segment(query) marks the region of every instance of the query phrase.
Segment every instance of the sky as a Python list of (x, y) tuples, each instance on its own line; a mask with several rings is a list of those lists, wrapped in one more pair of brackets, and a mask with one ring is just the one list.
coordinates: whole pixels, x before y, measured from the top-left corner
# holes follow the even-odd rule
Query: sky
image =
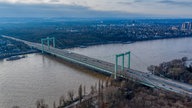
[(124, 17), (128, 18), (135, 17), (151, 18), (155, 17), (170, 18), (192, 18), (192, 0), (0, 0), (0, 17), (79, 17), (83, 18), (96, 17)]

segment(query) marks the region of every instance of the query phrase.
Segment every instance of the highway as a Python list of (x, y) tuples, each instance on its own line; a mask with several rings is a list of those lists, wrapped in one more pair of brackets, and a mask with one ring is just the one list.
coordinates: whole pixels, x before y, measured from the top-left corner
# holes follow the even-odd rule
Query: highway
[[(135, 70), (126, 68), (125, 69), (123, 72), (120, 72), (121, 66), (118, 66), (118, 70), (119, 69), (117, 74), (119, 77), (123, 77), (135, 80), (136, 81), (147, 86), (156, 88), (160, 89), (177, 93), (182, 95), (191, 97), (192, 99), (192, 85), (187, 84), (172, 80), (167, 78), (163, 78), (152, 74)], [(51, 47), (50, 46), (50, 50), (47, 46), (44, 46), (44, 52), (58, 57), (70, 62), (81, 65), (88, 68), (105, 73), (106, 74), (113, 75), (114, 73), (115, 64), (100, 60), (86, 56), (71, 52), (64, 50)], [(6, 36), (3, 35), (3, 37), (11, 39), (22, 42), (26, 44), (39, 50), (42, 50), (42, 45), (38, 43), (34, 43), (23, 40), (17, 39), (12, 37)]]

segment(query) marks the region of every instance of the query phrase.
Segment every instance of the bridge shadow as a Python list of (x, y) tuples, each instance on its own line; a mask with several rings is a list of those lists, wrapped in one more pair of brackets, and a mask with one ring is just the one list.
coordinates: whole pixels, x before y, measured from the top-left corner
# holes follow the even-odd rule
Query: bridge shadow
[(82, 74), (85, 74), (99, 79), (104, 80), (107, 78), (107, 75), (105, 75), (99, 72), (92, 69), (88, 69), (88, 68), (82, 66), (82, 65), (71, 63), (73, 62), (69, 62), (55, 56), (48, 54), (44, 54), (38, 53), (41, 55), (46, 58), (42, 58), (44, 59), (48, 58), (49, 59), (57, 62), (73, 69), (79, 71), (77, 72), (82, 72)]

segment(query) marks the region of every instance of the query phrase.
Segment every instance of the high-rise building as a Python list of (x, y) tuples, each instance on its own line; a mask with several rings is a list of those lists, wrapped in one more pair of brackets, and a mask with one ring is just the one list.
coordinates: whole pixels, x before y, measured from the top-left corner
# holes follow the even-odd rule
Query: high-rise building
[(189, 26), (189, 30), (192, 30), (192, 23), (190, 23)]
[(181, 30), (192, 30), (192, 23), (190, 22), (184, 22), (181, 27)]

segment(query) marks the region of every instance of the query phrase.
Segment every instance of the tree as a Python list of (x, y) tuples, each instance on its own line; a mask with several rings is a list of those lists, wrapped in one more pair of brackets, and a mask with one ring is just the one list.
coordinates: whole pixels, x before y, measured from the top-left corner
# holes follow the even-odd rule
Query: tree
[(79, 96), (80, 104), (81, 102), (83, 97), (82, 90), (82, 85), (80, 85), (79, 88), (78, 92)]
[(101, 84), (101, 88), (103, 91), (104, 87), (104, 81), (102, 79)]
[(95, 90), (94, 86), (91, 86), (91, 94), (94, 94), (95, 92)]
[(70, 91), (68, 91), (68, 96), (71, 102), (72, 101), (74, 100), (74, 91), (72, 90)]
[(105, 87), (108, 87), (109, 85), (109, 79), (108, 77), (105, 83)]
[(64, 106), (66, 101), (65, 102), (65, 97), (63, 96), (61, 96), (59, 101), (59, 105), (62, 106)]
[(56, 108), (56, 104), (54, 100), (53, 107), (54, 108)]
[(99, 79), (98, 89), (99, 95), (101, 91), (101, 83)]
[(41, 100), (37, 100), (36, 104), (37, 108), (48, 108), (48, 107), (47, 103), (46, 105), (43, 99), (39, 99)]
[(84, 86), (84, 95), (86, 95), (86, 86)]

